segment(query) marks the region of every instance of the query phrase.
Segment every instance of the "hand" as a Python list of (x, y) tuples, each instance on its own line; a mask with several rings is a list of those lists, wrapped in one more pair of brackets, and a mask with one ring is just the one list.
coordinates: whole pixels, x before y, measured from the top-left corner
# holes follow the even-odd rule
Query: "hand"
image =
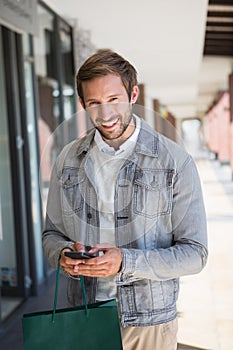
[[(82, 264), (83, 260), (79, 259), (73, 259), (65, 256), (64, 252), (68, 252), (71, 250), (69, 249), (63, 249), (61, 253), (60, 262), (60, 264), (66, 272), (72, 275), (79, 275), (78, 270), (78, 265), (81, 264)], [(85, 247), (82, 243), (78, 242), (77, 242), (70, 246), (74, 251), (81, 252), (85, 252)]]
[(120, 249), (111, 245), (107, 243), (98, 244), (92, 248), (89, 252), (90, 254), (94, 254), (99, 252), (103, 252), (104, 254), (98, 257), (85, 260), (78, 264), (76, 268), (79, 275), (94, 277), (107, 277), (115, 275), (119, 272), (122, 262), (122, 254)]

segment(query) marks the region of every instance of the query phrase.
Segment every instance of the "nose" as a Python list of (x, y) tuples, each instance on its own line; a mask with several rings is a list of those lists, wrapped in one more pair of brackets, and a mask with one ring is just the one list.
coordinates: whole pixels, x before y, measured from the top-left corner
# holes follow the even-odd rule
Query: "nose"
[(98, 106), (99, 107), (98, 110), (98, 119), (101, 119), (105, 121), (110, 119), (113, 114), (114, 114), (114, 110), (112, 105), (108, 103), (103, 103)]

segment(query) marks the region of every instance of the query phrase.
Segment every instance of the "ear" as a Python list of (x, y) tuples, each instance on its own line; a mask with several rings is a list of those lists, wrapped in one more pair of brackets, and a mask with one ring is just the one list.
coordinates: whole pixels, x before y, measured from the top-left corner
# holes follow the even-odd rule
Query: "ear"
[(85, 108), (85, 104), (82, 98), (80, 96), (79, 98), (79, 102), (81, 105), (84, 110)]
[(131, 104), (136, 103), (139, 93), (139, 87), (136, 85), (134, 85), (132, 89), (131, 97), (131, 101), (129, 102), (133, 103)]

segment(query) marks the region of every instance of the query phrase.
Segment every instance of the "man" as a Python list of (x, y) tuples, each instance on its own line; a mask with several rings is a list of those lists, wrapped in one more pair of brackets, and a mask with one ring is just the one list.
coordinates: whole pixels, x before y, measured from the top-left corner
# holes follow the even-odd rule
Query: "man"
[[(59, 258), (65, 272), (71, 276), (68, 285), (68, 300), (71, 305), (83, 304), (78, 276), (85, 275), (85, 284), (89, 303), (116, 298), (118, 304), (124, 350), (143, 350), (147, 349), (174, 350), (177, 346), (177, 335), (176, 302), (178, 294), (180, 276), (197, 273), (205, 266), (207, 258), (207, 247), (206, 220), (199, 177), (193, 160), (181, 147), (151, 129), (145, 122), (132, 112), (132, 106), (138, 98), (137, 74), (135, 68), (118, 54), (109, 50), (100, 50), (84, 63), (77, 74), (77, 88), (80, 101), (90, 117), (94, 127), (85, 137), (66, 146), (56, 160), (51, 179), (47, 210), (47, 216), (43, 238), (44, 252), (55, 269)], [(89, 245), (93, 248), (88, 252), (92, 254), (99, 252), (99, 256), (87, 260), (72, 259), (65, 256), (66, 251), (85, 251)]]

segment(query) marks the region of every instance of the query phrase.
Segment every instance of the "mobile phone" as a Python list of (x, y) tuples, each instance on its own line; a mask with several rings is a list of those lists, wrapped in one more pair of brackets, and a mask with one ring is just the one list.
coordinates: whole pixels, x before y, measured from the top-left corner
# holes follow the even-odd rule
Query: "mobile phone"
[(82, 252), (72, 251), (68, 251), (64, 253), (64, 255), (70, 258), (75, 259), (88, 259), (93, 258), (97, 256), (97, 254), (90, 254), (87, 252)]

